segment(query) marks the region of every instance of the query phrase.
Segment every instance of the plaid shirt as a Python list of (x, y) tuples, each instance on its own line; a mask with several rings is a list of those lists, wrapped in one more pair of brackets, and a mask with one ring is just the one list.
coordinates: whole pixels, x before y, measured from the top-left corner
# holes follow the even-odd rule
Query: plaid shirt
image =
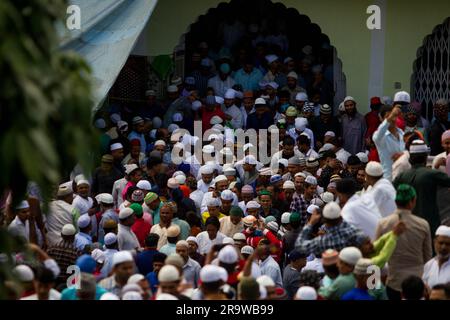
[(309, 254), (313, 254), (320, 257), (323, 252), (328, 249), (334, 249), (338, 251), (349, 246), (357, 246), (357, 238), (361, 235), (361, 231), (353, 226), (344, 221), (336, 226), (326, 228), (326, 234), (312, 239), (313, 226), (307, 225), (304, 227), (296, 241), (296, 248)]
[(73, 242), (61, 241), (59, 244), (51, 247), (47, 250), (48, 255), (56, 261), (61, 271), (57, 279), (57, 283), (64, 283), (70, 275), (66, 273), (67, 269), (70, 265), (75, 265), (76, 259), (83, 253), (76, 249)]
[(300, 214), (301, 218), (301, 226), (305, 225), (308, 219), (308, 216), (307, 209), (310, 203), (310, 202), (305, 199), (303, 194), (299, 195), (295, 192), (292, 200), (290, 208), (290, 212), (297, 212)]

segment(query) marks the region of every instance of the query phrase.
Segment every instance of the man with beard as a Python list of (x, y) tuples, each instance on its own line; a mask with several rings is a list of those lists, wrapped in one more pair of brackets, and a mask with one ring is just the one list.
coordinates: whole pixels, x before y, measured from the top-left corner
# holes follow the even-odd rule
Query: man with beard
[(435, 251), (437, 255), (426, 263), (424, 267), (423, 279), (426, 285), (430, 288), (432, 288), (436, 285), (441, 284), (450, 283), (450, 227), (446, 226), (440, 226), (436, 231), (435, 235), (434, 244)]
[(281, 159), (286, 159), (288, 160), (293, 157), (303, 157), (303, 155), (300, 151), (296, 150), (295, 149), (295, 142), (293, 138), (289, 136), (286, 136), (283, 141), (282, 150), (274, 154), (271, 160), (271, 164), (270, 166), (273, 172), (277, 171), (275, 170), (278, 166), (278, 161)]
[(434, 156), (444, 151), (440, 143), (442, 134), (447, 130), (450, 129), (450, 124), (448, 120), (448, 116), (449, 110), (448, 102), (446, 100), (440, 99), (435, 104), (433, 108), (435, 117), (435, 122), (432, 124), (429, 138), (431, 151), (430, 154)]
[(255, 112), (254, 103), (254, 99), (253, 92), (251, 91), (246, 91), (248, 92), (244, 92), (243, 99), (243, 103), (241, 107), (240, 106), (240, 110), (242, 114), (243, 125), (243, 129), (246, 129), (247, 119), (249, 115)]
[(342, 128), (343, 149), (353, 154), (364, 151), (365, 144), (364, 139), (367, 129), (365, 118), (357, 111), (355, 98), (348, 96), (344, 100), (345, 113), (342, 117)]

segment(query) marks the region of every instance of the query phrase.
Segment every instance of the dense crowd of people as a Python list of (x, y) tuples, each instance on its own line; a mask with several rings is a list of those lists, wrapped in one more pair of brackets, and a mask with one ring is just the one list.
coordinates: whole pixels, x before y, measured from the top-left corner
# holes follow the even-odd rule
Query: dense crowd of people
[[(388, 300), (450, 299), (450, 224), (446, 212), (450, 204), (450, 129), (448, 103), (439, 99), (434, 106), (434, 118), (429, 122), (421, 116), (421, 105), (402, 90), (393, 97), (372, 97), (369, 112), (365, 116), (354, 97), (347, 96), (338, 107), (333, 105), (333, 91), (322, 64), (312, 64), (311, 49), (306, 46), (299, 58), (283, 57), (256, 47), (256, 56), (241, 57), (238, 67), (225, 58), (210, 58), (207, 42), (198, 45), (198, 63), (184, 80), (174, 77), (164, 100), (157, 99), (155, 91), (146, 91), (147, 105), (137, 108), (112, 106), (95, 119), (95, 125), (101, 133), (102, 156), (96, 169), (89, 174), (76, 167), (68, 181), (60, 184), (45, 213), (38, 186), (30, 183), (27, 198), (13, 207), (12, 194), (7, 195), (2, 212), (3, 227), (26, 242), (27, 251), (14, 254), (16, 282), (6, 282), (10, 299), (39, 300), (264, 300)], [(264, 158), (259, 151), (275, 147), (276, 152)], [(255, 130), (240, 143), (241, 130)]]

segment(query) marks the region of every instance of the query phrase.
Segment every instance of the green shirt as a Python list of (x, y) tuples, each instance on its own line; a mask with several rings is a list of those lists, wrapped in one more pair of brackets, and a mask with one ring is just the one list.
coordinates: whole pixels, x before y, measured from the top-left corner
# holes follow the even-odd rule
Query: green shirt
[(340, 274), (329, 287), (325, 288), (325, 287), (320, 288), (319, 293), (320, 291), (321, 296), (329, 300), (339, 300), (344, 294), (356, 287), (356, 280), (353, 274), (349, 273), (344, 275)]
[(430, 224), (431, 234), (434, 234), (441, 222), (441, 218), (440, 216), (436, 198), (437, 190), (439, 186), (444, 187), (450, 187), (450, 178), (447, 174), (437, 170), (433, 170), (422, 166), (414, 166), (414, 167), (402, 173), (395, 179), (393, 183), (396, 188), (403, 183), (409, 184), (415, 188), (417, 195), (417, 202), (413, 212), (416, 215), (423, 218)]
[(397, 236), (391, 231), (382, 236), (373, 243), (374, 249), (375, 250), (374, 254), (370, 257), (373, 264), (379, 267), (379, 268), (383, 268), (386, 263), (390, 258), (396, 247), (397, 241)]
[(181, 219), (177, 218), (173, 218), (172, 221), (172, 223), (177, 225), (180, 229), (180, 234), (179, 239), (182, 240), (186, 240), (190, 235), (190, 225), (185, 221)]

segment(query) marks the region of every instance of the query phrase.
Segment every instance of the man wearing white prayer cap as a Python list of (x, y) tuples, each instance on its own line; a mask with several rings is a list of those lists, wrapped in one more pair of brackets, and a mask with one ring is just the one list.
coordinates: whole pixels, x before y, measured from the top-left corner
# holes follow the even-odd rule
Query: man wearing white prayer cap
[(299, 93), (302, 93), (306, 95), (306, 91), (305, 89), (298, 85), (298, 76), (296, 72), (292, 71), (287, 74), (287, 81), (286, 86), (285, 86), (281, 89), (284, 90), (288, 91), (290, 95), (290, 100), (288, 101), (292, 104), (296, 103), (296, 98)]
[(179, 286), (182, 278), (179, 271), (175, 266), (171, 265), (164, 265), (161, 269), (158, 274), (159, 286), (160, 292), (164, 294), (170, 294), (178, 298), (186, 298), (182, 295), (178, 293), (178, 287)]
[(295, 119), (295, 123), (294, 128), (289, 129), (288, 132), (289, 136), (290, 136), (297, 142), (298, 137), (303, 133), (304, 133), (309, 137), (310, 143), (310, 150), (314, 149), (315, 145), (314, 146), (315, 141), (314, 134), (311, 130), (311, 129), (307, 128), (308, 124), (308, 120), (306, 118), (302, 117), (298, 117), (296, 118)]
[(128, 136), (129, 141), (136, 139), (140, 141), (141, 152), (145, 154), (147, 147), (147, 145), (144, 133), (145, 131), (145, 121), (141, 117), (137, 116), (132, 119), (133, 129)]
[(91, 228), (92, 230), (91, 218), (88, 214), (84, 214), (82, 215), (81, 215), (77, 222), (79, 230), (75, 237), (75, 247), (82, 252), (89, 251), (90, 251), (93, 241), (92, 243), (92, 238), (90, 234)]
[(308, 286), (303, 286), (299, 288), (295, 296), (294, 300), (317, 300), (317, 294), (316, 290), (312, 287)]
[[(224, 175), (218, 175), (214, 180), (214, 191), (212, 191), (205, 193), (201, 204), (201, 212), (203, 213), (207, 211), (207, 205), (208, 201), (212, 198), (219, 197), (219, 202), (220, 202), (219, 206), (221, 206), (220, 196), (217, 196), (223, 192), (224, 192), (228, 200), (232, 195), (233, 199), (230, 205), (238, 205), (238, 199), (237, 195), (229, 190), (225, 192), (225, 190), (227, 190), (229, 186), (229, 182), (228, 178)], [(222, 212), (220, 216), (219, 214), (219, 219), (224, 216)]]
[(38, 244), (38, 245), (42, 245), (43, 238), (40, 230), (37, 225), (35, 221), (30, 225), (30, 219), (29, 221), (30, 213), (30, 206), (27, 200), (23, 200), (14, 208), (14, 212), (15, 216), (14, 220), (9, 224), (8, 228), (8, 232), (12, 235), (17, 237), (21, 237), (24, 241), (30, 242), (32, 238), (30, 232), (30, 228), (34, 228), (36, 234), (36, 238), (32, 240)]
[(132, 233), (131, 227), (134, 223), (135, 219), (134, 211), (130, 208), (124, 208), (119, 213), (118, 237), (118, 244), (119, 250), (135, 250), (140, 248), (139, 241), (133, 231)]
[(89, 181), (83, 179), (80, 180), (76, 181), (76, 191), (77, 195), (74, 197), (72, 205), (77, 208), (81, 216), (88, 214), (91, 220), (91, 229), (88, 234), (91, 236), (97, 237), (97, 220), (94, 214), (95, 212), (95, 208), (93, 208), (94, 201), (89, 195), (91, 191), (90, 185)]
[(231, 117), (231, 121), (230, 122), (233, 129), (243, 128), (243, 117), (240, 109), (235, 105), (236, 91), (233, 89), (228, 89), (225, 93), (224, 100), (224, 104), (222, 108), (222, 111), (227, 115)]
[(195, 288), (197, 287), (199, 281), (201, 265), (189, 256), (189, 243), (185, 240), (181, 240), (176, 243), (176, 253), (180, 255), (183, 258), (184, 264), (182, 268), (183, 270), (183, 276), (184, 280), (190, 284)]
[(369, 186), (371, 186), (370, 190), (367, 191), (367, 195), (371, 195), (375, 202), (381, 215), (385, 217), (391, 214), (395, 211), (397, 207), (395, 201), (396, 191), (391, 182), (383, 177), (383, 168), (381, 164), (377, 162), (372, 161), (367, 164), (365, 169), (366, 177), (366, 181)]
[(435, 233), (434, 245), (434, 249), (436, 253), (436, 256), (427, 262), (424, 267), (423, 277), (422, 278), (427, 287), (432, 288), (437, 284), (441, 284), (450, 283), (450, 226), (440, 225), (442, 226), (438, 227)]
[(227, 300), (226, 295), (222, 292), (221, 288), (227, 281), (228, 274), (226, 270), (222, 267), (210, 264), (203, 267), (200, 272), (200, 279), (202, 283), (200, 288), (203, 296), (203, 299), (208, 300)]
[(104, 279), (99, 282), (99, 286), (118, 296), (122, 296), (121, 295), (122, 288), (126, 286), (129, 278), (134, 274), (135, 263), (132, 254), (128, 251), (119, 251), (114, 254), (112, 262), (113, 271), (112, 275)]

